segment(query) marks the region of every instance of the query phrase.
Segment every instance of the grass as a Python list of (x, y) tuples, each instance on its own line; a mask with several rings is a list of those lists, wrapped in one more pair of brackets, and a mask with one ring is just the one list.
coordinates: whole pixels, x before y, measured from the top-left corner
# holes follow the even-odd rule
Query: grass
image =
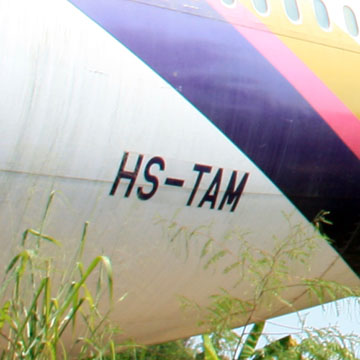
[[(235, 287), (245, 280), (249, 282), (254, 297), (250, 299), (235, 297), (223, 289), (217, 294), (212, 294), (206, 317), (199, 323), (208, 328), (209, 333), (202, 336), (202, 353), (198, 352), (183, 340), (151, 346), (139, 346), (133, 343), (117, 344), (115, 339), (120, 330), (110, 322), (113, 300), (113, 275), (110, 257), (98, 255), (86, 264), (83, 258), (89, 224), (85, 222), (76, 253), (68, 263), (56, 266), (62, 244), (44, 231), (46, 219), (54, 197), (54, 192), (49, 197), (39, 229), (29, 228), (24, 231), (17, 253), (8, 264), (0, 289), (0, 349), (0, 359), (75, 359), (138, 360), (167, 358), (181, 360), (199, 359), (220, 360), (224, 354), (232, 354), (232, 359), (265, 359), (264, 352), (274, 352), (276, 341), (258, 352), (255, 348), (264, 327), (264, 321), (257, 321), (245, 340), (245, 331), (239, 335), (232, 330), (232, 326), (239, 318), (246, 319), (246, 325), (254, 322), (253, 315), (259, 307), (270, 306), (275, 298), (292, 310), (293, 306), (285, 300), (283, 294), (289, 286), (289, 279), (297, 280), (291, 286), (301, 286), (320, 302), (345, 296), (359, 296), (359, 291), (334, 282), (304, 278), (292, 273), (289, 264), (298, 263), (307, 268), (307, 262), (316, 248), (316, 234), (307, 234), (301, 227), (289, 225), (289, 233), (285, 239), (274, 239), (274, 248), (270, 251), (254, 248), (244, 238), (244, 234), (236, 232), (228, 235), (229, 239), (239, 243), (239, 249), (233, 253), (219, 246), (204, 226), (192, 230), (173, 222), (166, 225), (171, 243), (181, 236), (188, 256), (190, 240), (200, 239), (203, 244), (200, 256), (204, 269), (216, 266), (225, 274), (235, 272), (239, 275)], [(316, 337), (311, 335), (299, 344), (287, 345), (276, 350), (284, 358), (300, 359), (303, 353), (310, 359), (355, 359), (343, 337), (326, 334)], [(56, 249), (56, 260), (49, 256), (49, 246)], [(182, 303), (185, 307), (197, 305), (184, 298)], [(323, 338), (329, 341), (323, 345)], [(326, 357), (331, 353), (333, 357)]]
[[(57, 240), (43, 232), (46, 218), (54, 197), (54, 192), (49, 198), (44, 214), (42, 222), (39, 229), (28, 229), (24, 232), (18, 253), (11, 260), (6, 270), (6, 274), (0, 288), (0, 331), (2, 352), (1, 359), (53, 359), (60, 358), (64, 359), (73, 358), (84, 359), (92, 358), (103, 359), (106, 354), (115, 360), (117, 349), (112, 337), (118, 330), (110, 324), (108, 319), (112, 303), (113, 278), (111, 260), (106, 256), (96, 256), (87, 267), (83, 261), (83, 254), (86, 243), (86, 238), (88, 223), (85, 223), (77, 252), (74, 258), (63, 268), (68, 270), (60, 275), (55, 263), (50, 257), (45, 254), (43, 243), (49, 243), (60, 251), (61, 245)], [(100, 314), (99, 305), (104, 296), (104, 285), (108, 290), (109, 311), (105, 314)], [(95, 290), (88, 285), (90, 278), (92, 284), (97, 283)]]

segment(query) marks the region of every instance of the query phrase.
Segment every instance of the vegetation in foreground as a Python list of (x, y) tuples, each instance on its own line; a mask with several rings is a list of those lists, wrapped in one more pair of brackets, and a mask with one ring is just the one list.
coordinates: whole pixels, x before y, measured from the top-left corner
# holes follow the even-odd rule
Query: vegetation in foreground
[[(272, 252), (252, 248), (244, 239), (244, 234), (230, 233), (229, 238), (236, 236), (239, 244), (237, 251), (230, 252), (220, 244), (202, 227), (198, 229), (187, 229), (173, 220), (167, 226), (172, 244), (181, 239), (188, 253), (190, 241), (204, 241), (200, 257), (206, 269), (213, 266), (225, 273), (236, 271), (238, 275), (237, 287), (243, 280), (246, 267), (246, 280), (250, 282), (254, 296), (251, 300), (239, 299), (224, 290), (212, 296), (212, 303), (207, 310), (208, 316), (198, 324), (209, 329), (196, 344), (189, 339), (149, 346), (115, 344), (115, 339), (119, 331), (109, 320), (112, 304), (112, 290), (113, 278), (111, 262), (107, 256), (98, 255), (86, 267), (82, 259), (88, 227), (85, 223), (78, 250), (68, 266), (68, 272), (59, 274), (52, 258), (43, 251), (43, 244), (48, 243), (52, 246), (61, 246), (56, 239), (44, 233), (44, 225), (54, 194), (50, 197), (39, 229), (28, 229), (24, 232), (18, 253), (10, 262), (0, 289), (0, 311), (1, 359), (106, 359), (139, 360), (171, 359), (178, 360), (225, 360), (283, 360), (356, 360), (353, 346), (360, 343), (360, 336), (345, 337), (331, 329), (308, 332), (306, 338), (299, 342), (290, 336), (271, 342), (260, 350), (256, 346), (264, 331), (264, 321), (256, 321), (249, 333), (232, 331), (232, 325), (245, 316), (247, 325), (253, 323), (253, 315), (259, 306), (271, 306), (269, 299), (277, 299), (289, 308), (293, 307), (282, 297), (289, 280), (295, 278), (287, 264), (291, 260), (306, 265), (307, 260), (316, 247), (313, 235), (309, 236), (298, 226), (289, 226), (289, 236), (281, 241), (274, 239), (275, 246)], [(360, 296), (357, 291), (336, 283), (314, 279), (296, 278), (297, 284), (291, 286), (302, 286), (321, 302), (347, 296)], [(189, 299), (181, 299), (185, 308), (198, 306)], [(100, 302), (108, 302), (108, 312), (100, 313)], [(95, 291), (87, 286), (89, 278), (98, 284)]]
[(216, 334), (202, 335), (202, 341), (195, 346), (191, 339), (183, 340), (145, 347), (137, 347), (120, 354), (116, 359), (123, 360), (158, 360), (162, 359), (181, 360), (358, 360), (359, 358), (355, 355), (354, 346), (359, 344), (360, 340), (359, 336), (344, 336), (333, 329), (326, 329), (309, 332), (304, 340), (297, 342), (295, 338), (290, 335), (284, 337), (278, 340), (271, 342), (263, 348), (256, 348), (260, 337), (265, 335), (261, 329), (264, 323), (261, 322), (254, 324), (250, 332), (246, 337), (244, 342), (237, 349), (236, 353), (233, 347), (229, 349), (228, 339), (224, 338), (219, 338)]
[[(103, 287), (106, 286), (108, 290), (109, 311), (111, 311), (112, 287), (113, 282), (111, 262), (108, 257), (100, 255), (94, 258), (86, 268), (82, 259), (85, 244), (88, 224), (84, 225), (83, 231), (78, 250), (68, 266), (68, 272), (59, 274), (53, 260), (50, 256), (44, 255), (43, 246), (45, 242), (57, 247), (62, 246), (56, 239), (43, 233), (44, 223), (55, 193), (51, 193), (39, 230), (28, 229), (24, 232), (18, 254), (11, 260), (6, 270), (6, 274), (0, 289), (1, 302), (0, 315), (0, 334), (2, 338), (2, 346), (1, 359), (67, 359), (74, 348), (79, 359), (91, 357), (101, 359), (107, 354), (112, 354), (115, 359), (116, 347), (112, 337), (116, 330), (109, 323), (107, 314), (101, 314), (99, 310), (100, 301), (106, 301), (103, 297)], [(87, 286), (88, 278), (97, 276), (97, 288), (93, 293)], [(75, 339), (69, 349), (68, 342), (74, 329), (81, 329), (81, 336)]]

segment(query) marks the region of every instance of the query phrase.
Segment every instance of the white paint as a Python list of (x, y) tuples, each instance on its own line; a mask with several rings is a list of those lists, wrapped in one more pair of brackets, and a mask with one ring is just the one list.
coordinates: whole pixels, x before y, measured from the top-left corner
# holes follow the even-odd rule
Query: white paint
[(345, 23), (344, 12), (343, 10), (344, 6), (350, 7), (353, 11), (357, 19), (358, 27), (360, 26), (360, 5), (359, 1), (355, 0), (341, 0), (343, 1), (335, 0), (325, 0), (324, 3), (328, 9), (330, 21), (333, 25), (334, 24), (347, 34), (347, 35), (355, 40), (360, 44), (360, 36), (354, 37), (350, 35), (348, 31)]
[[(45, 230), (63, 242), (70, 253), (76, 248), (84, 220), (90, 220), (87, 259), (103, 252), (111, 256), (115, 273), (115, 293), (118, 298), (127, 291), (128, 296), (118, 307), (112, 319), (125, 329), (125, 336), (135, 336), (139, 341), (156, 342), (193, 334), (200, 331), (196, 324), (196, 313), (186, 315), (179, 309), (178, 295), (188, 296), (203, 305), (208, 303), (210, 295), (222, 287), (232, 288), (234, 277), (203, 270), (198, 257), (205, 238), (192, 239), (190, 256), (185, 261), (183, 239), (170, 244), (168, 227), (155, 224), (158, 218), (170, 220), (175, 217), (177, 222), (189, 230), (203, 224), (217, 240), (217, 246), (232, 251), (238, 247), (236, 242), (225, 242), (224, 237), (233, 227), (250, 233), (246, 238), (257, 247), (269, 250), (273, 247), (273, 234), (280, 238), (287, 236), (288, 226), (282, 213), (292, 214), (292, 222), (311, 228), (293, 206), (247, 157), (243, 154), (199, 112), (139, 59), (67, 2), (58, 0), (0, 0), (0, 99), (0, 133), (2, 138), (0, 156), (0, 189), (1, 263), (5, 264), (19, 240), (19, 235), (28, 226), (37, 227), (51, 189), (58, 192)], [(125, 199), (119, 195), (112, 197), (108, 195), (124, 151), (163, 157), (181, 165), (199, 163), (250, 173), (249, 181), (235, 213), (178, 205), (179, 193), (176, 189), (167, 193), (165, 197), (142, 202), (135, 195)], [(325, 242), (319, 241), (321, 257), (312, 259), (312, 276), (320, 276), (325, 272), (328, 279), (339, 279), (348, 284), (358, 283), (358, 279), (341, 260), (335, 261), (337, 255)], [(295, 288), (288, 293), (289, 302), (296, 298), (295, 306), (301, 308), (311, 305), (300, 289)], [(288, 312), (281, 303), (274, 303), (272, 310), (262, 309), (255, 314), (258, 318)], [(245, 283), (234, 292), (239, 296), (250, 290)], [(300, 276), (307, 271), (297, 265), (293, 273)]]

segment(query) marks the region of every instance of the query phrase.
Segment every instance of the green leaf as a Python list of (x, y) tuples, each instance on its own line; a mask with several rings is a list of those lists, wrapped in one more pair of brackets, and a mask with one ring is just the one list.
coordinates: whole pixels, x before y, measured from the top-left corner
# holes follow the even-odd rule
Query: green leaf
[(9, 309), (11, 304), (10, 301), (6, 301), (0, 310), (0, 330), (2, 329), (5, 323), (8, 318)]
[(27, 231), (33, 235), (42, 239), (44, 239), (58, 246), (61, 246), (61, 243), (56, 240), (56, 239), (52, 237), (41, 233), (33, 229), (28, 229)]
[(25, 318), (17, 331), (17, 333), (14, 341), (15, 345), (19, 339), (22, 335), (22, 333), (25, 327), (28, 323), (30, 319), (33, 314), (33, 310), (37, 307), (37, 303), (40, 296), (42, 292), (46, 285), (46, 278), (41, 281), (41, 282), (39, 287), (34, 297), (27, 314), (26, 318)]
[(108, 279), (108, 285), (110, 301), (111, 299), (112, 301), (113, 291), (112, 268), (110, 259), (105, 256), (97, 256), (92, 262), (87, 269), (82, 277), (79, 282), (75, 283), (75, 284), (70, 292), (67, 296), (63, 303), (60, 307), (56, 315), (57, 318), (60, 318), (65, 312), (69, 306), (73, 302), (73, 298), (85, 282), (90, 275), (101, 262), (105, 268)]
[(207, 334), (205, 334), (201, 337), (203, 337), (204, 350), (205, 354), (205, 360), (220, 360), (213, 345), (210, 336)]
[(243, 346), (239, 356), (237, 360), (245, 360), (251, 357), (255, 353), (255, 349), (259, 339), (262, 334), (265, 325), (265, 321), (261, 321), (256, 323), (255, 323)]
[(214, 240), (211, 237), (204, 245), (202, 249), (200, 257), (203, 258), (209, 251)]
[(205, 270), (211, 265), (217, 262), (218, 261), (228, 253), (228, 251), (226, 250), (221, 250), (212, 256), (209, 261), (205, 264), (204, 268)]

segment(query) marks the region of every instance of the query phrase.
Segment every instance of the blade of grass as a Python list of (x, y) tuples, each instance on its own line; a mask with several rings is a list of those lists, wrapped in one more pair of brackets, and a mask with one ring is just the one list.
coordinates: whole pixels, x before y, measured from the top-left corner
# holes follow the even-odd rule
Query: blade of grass
[(32, 313), (32, 310), (36, 307), (37, 303), (38, 300), (41, 294), (41, 293), (45, 287), (47, 282), (47, 278), (44, 278), (41, 282), (39, 288), (36, 293), (34, 298), (32, 302), (27, 315), (20, 327), (18, 328), (17, 333), (15, 337), (14, 343), (16, 344), (22, 334), (22, 333), (30, 318)]
[(217, 354), (210, 337), (208, 334), (205, 334), (201, 337), (203, 337), (204, 350), (205, 356), (205, 360), (220, 360)]
[(83, 303), (84, 303), (85, 299), (83, 298), (82, 297), (78, 303), (77, 303), (75, 307), (72, 308), (70, 314), (67, 315), (64, 320), (60, 326), (60, 330), (58, 336), (58, 338), (60, 338), (68, 325), (72, 320)]
[(249, 335), (248, 336), (245, 342), (239, 355), (238, 360), (245, 360), (250, 358), (254, 354), (256, 346), (261, 335), (262, 335), (265, 324), (265, 321), (261, 321), (259, 322), (254, 324)]
[(113, 291), (112, 270), (111, 263), (108, 257), (104, 256), (97, 256), (92, 262), (87, 269), (80, 281), (76, 283), (71, 291), (60, 308), (56, 316), (59, 317), (58, 318), (62, 316), (71, 303), (73, 299), (74, 294), (79, 291), (80, 287), (82, 286), (93, 271), (98, 265), (100, 263), (104, 264), (107, 274), (108, 280), (109, 296), (111, 300), (112, 298)]

